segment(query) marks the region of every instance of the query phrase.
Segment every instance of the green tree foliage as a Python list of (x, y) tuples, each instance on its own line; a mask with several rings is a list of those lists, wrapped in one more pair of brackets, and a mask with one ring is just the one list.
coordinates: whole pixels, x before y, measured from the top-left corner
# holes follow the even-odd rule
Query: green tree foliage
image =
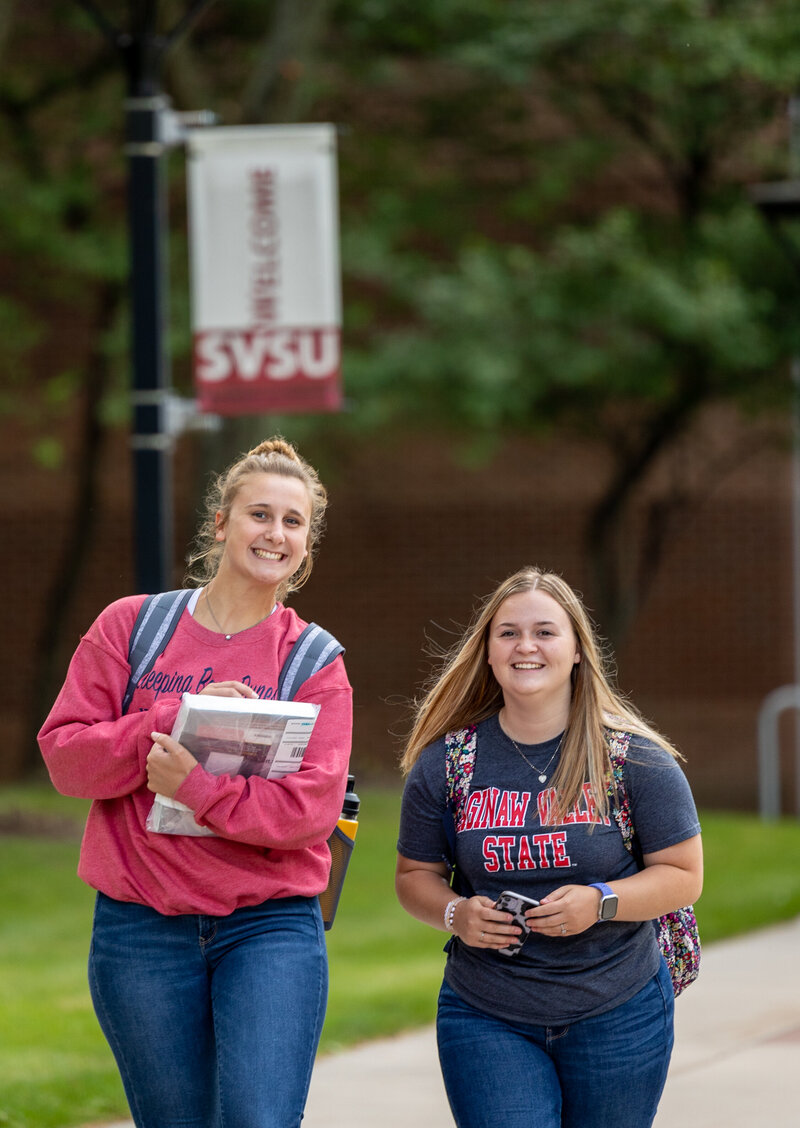
[[(778, 2), (675, 0), (562, 0), (558, 3), (439, 1), (421, 12), (403, 0), (339, 5), (352, 35), (381, 49), (363, 52), (362, 80), (384, 94), (359, 173), (356, 181), (373, 185), (359, 226), (347, 230), (346, 263), (366, 296), (349, 305), (354, 351), (348, 370), (370, 421), (419, 417), (418, 405), (459, 431), (482, 437), (559, 427), (605, 446), (611, 469), (585, 533), (600, 618), (617, 638), (630, 623), (659, 563), (660, 548), (686, 496), (682, 489), (641, 501), (654, 471), (677, 457), (678, 445), (709, 403), (734, 402), (746, 412), (773, 405), (788, 393), (784, 359), (797, 348), (795, 270), (747, 199), (748, 182), (786, 176), (786, 103), (800, 76), (800, 17), (794, 4)], [(645, 507), (646, 536), (631, 536), (633, 514)], [(381, 307), (393, 313), (388, 329)]]
[[(379, 428), (430, 425), (485, 447), (513, 431), (566, 431), (606, 450), (609, 469), (585, 535), (595, 574), (593, 602), (606, 628), (618, 637), (635, 613), (685, 494), (645, 490), (708, 405), (727, 401), (748, 412), (780, 403), (788, 393), (785, 359), (797, 350), (795, 273), (745, 194), (748, 183), (787, 176), (786, 103), (800, 76), (800, 13), (794, 0), (404, 0), (217, 0), (167, 58), (163, 80), (177, 110), (211, 108), (223, 123), (326, 119), (339, 122), (347, 393), (353, 410), (335, 426), (371, 437)], [(88, 12), (124, 28), (135, 14), (156, 9), (162, 27), (172, 28), (190, 8), (189, 0), (137, 5), (111, 0), (8, 0), (0, 24), (0, 275), (0, 362), (7, 373), (0, 408), (26, 417), (33, 450), (55, 463), (59, 452), (49, 423), (91, 389), (84, 418), (87, 484), (101, 429), (124, 409), (126, 248), (122, 138), (123, 75), (120, 60)], [(186, 311), (181, 170), (176, 159), (173, 178), (173, 310)], [(172, 328), (176, 382), (188, 390), (188, 333), (184, 316)], [(645, 506), (646, 536), (628, 535)]]

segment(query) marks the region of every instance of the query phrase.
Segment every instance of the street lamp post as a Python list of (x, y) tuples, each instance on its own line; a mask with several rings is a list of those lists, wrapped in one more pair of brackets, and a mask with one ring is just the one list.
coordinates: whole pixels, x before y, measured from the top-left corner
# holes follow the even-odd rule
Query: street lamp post
[(131, 386), (134, 487), (134, 547), (137, 591), (155, 593), (172, 587), (173, 531), (172, 476), (172, 438), (167, 418), (171, 395), (171, 374), (167, 343), (168, 299), (166, 236), (167, 228), (165, 155), (181, 139), (174, 114), (162, 87), (164, 60), (169, 50), (213, 0), (192, 0), (175, 26), (164, 35), (157, 31), (158, 0), (142, 0), (130, 8), (134, 25), (127, 31), (110, 23), (94, 0), (76, 0), (120, 55), (126, 76), (126, 116), (125, 149), (128, 160), (128, 214), (130, 267), (132, 374)]
[(142, 73), (131, 84), (126, 102), (126, 152), (128, 159), (128, 214), (130, 249), (132, 348), (132, 438), (135, 507), (134, 526), (134, 557), (138, 591), (159, 592), (170, 587), (173, 544), (172, 487), (172, 441), (166, 429), (166, 404), (171, 385), (169, 352), (165, 344), (168, 304), (166, 237), (166, 191), (164, 162), (163, 121), (168, 101), (162, 93), (151, 88), (150, 77)]

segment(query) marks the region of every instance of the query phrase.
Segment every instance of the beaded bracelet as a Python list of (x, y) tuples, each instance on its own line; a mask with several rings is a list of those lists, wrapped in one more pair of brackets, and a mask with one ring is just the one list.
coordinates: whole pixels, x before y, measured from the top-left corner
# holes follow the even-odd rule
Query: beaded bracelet
[(455, 909), (458, 904), (467, 899), (462, 896), (451, 900), (447, 905), (444, 911), (444, 925), (446, 930), (453, 933), (453, 921)]

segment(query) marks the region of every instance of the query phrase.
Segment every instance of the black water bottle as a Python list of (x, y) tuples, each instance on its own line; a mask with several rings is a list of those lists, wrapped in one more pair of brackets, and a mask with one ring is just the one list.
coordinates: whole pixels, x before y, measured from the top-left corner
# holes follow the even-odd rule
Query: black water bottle
[(320, 896), (320, 901), (325, 929), (328, 930), (332, 927), (353, 848), (358, 828), (358, 818), (360, 807), (360, 800), (354, 789), (355, 783), (355, 775), (349, 774), (347, 780), (347, 790), (344, 797), (341, 815), (328, 841), (331, 854), (331, 871), (327, 888)]

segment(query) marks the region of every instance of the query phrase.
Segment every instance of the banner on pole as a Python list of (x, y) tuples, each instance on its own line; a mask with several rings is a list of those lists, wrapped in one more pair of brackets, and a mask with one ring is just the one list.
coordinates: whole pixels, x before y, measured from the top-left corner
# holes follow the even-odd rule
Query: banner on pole
[(191, 130), (188, 134), (188, 184), (195, 392), (199, 411), (224, 415), (335, 411), (341, 406), (341, 310), (335, 127), (323, 125), (230, 127)]

